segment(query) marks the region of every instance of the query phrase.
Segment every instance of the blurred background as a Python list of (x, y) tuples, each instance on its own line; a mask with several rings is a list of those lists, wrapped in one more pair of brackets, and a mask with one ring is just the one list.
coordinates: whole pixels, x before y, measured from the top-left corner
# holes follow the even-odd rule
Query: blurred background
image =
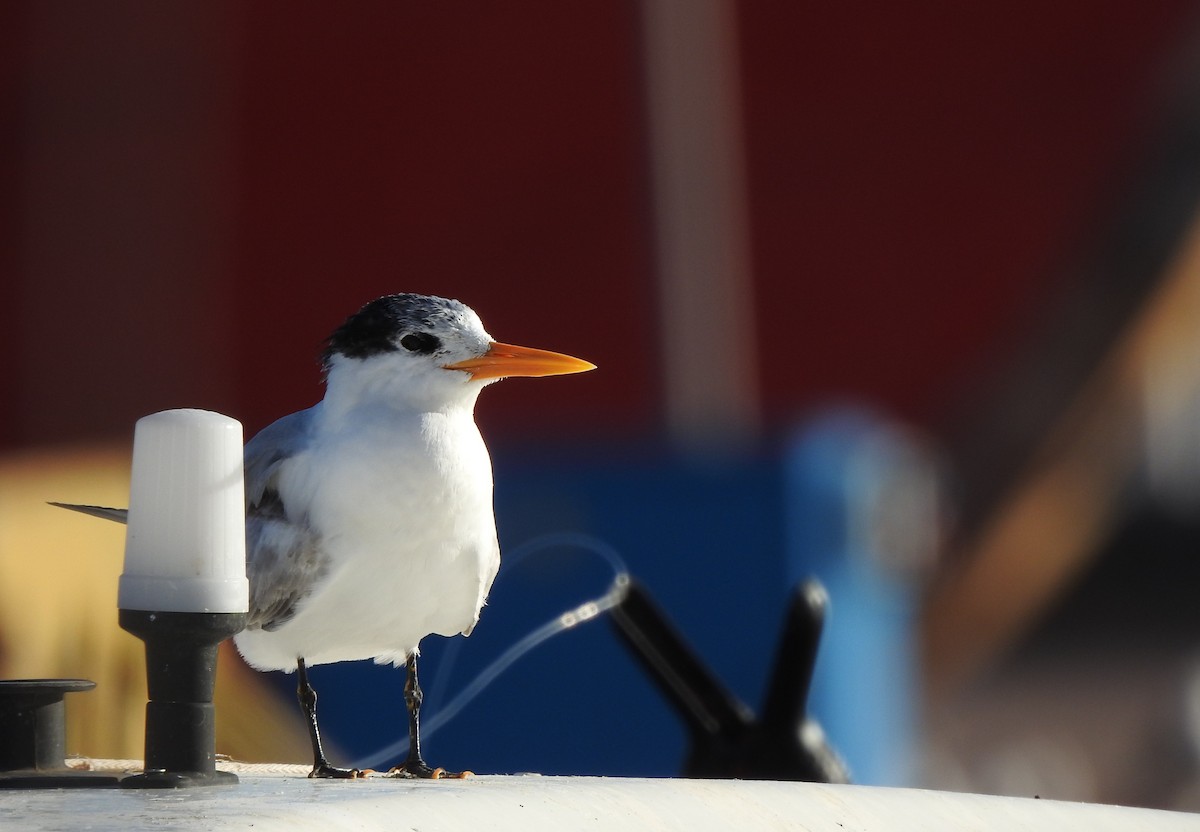
[[(496, 461), (498, 530), (510, 558), (473, 638), (423, 645), (430, 714), (524, 632), (606, 588), (612, 574), (594, 550), (612, 546), (735, 695), (759, 709), (791, 587), (815, 574), (833, 598), (810, 705), (859, 781), (1200, 810), (1200, 605), (1195, 603), (1200, 542), (1200, 9), (1182, 0), (1098, 0), (1085, 9), (1037, 2), (836, 6), (730, 0), (342, 4), (14, 0), (0, 5), (0, 348), (8, 369), (0, 425), (0, 677), (93, 677), (100, 687), (70, 703), (71, 751), (100, 757), (141, 755), (142, 645), (115, 624), (123, 530), (44, 506), (46, 499), (125, 505), (133, 422), (158, 409), (201, 406), (240, 418), (249, 434), (321, 397), (321, 340), (369, 298), (401, 290), (457, 297), (474, 307), (497, 339), (568, 352), (599, 364), (594, 374), (490, 387), (477, 414)], [(678, 774), (688, 744), (682, 727), (602, 620), (571, 631), (526, 656), (425, 744), (431, 763), (479, 771), (659, 775)], [(227, 650), (218, 683), (219, 750), (245, 759), (308, 760), (289, 675), (254, 674)], [(363, 664), (315, 668), (325, 730), (345, 763), (403, 735), (402, 673)], [(576, 533), (585, 545), (537, 544), (558, 532)]]

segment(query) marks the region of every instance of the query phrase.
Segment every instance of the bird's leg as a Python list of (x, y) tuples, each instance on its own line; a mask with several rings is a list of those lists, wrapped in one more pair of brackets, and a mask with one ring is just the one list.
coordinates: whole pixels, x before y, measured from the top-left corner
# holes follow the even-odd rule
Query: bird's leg
[(432, 768), (423, 759), (420, 746), (420, 710), (423, 699), (423, 694), (418, 679), (415, 653), (408, 657), (406, 665), (406, 681), (404, 691), (404, 698), (408, 715), (410, 740), (408, 754), (405, 762), (391, 770), (388, 774), (413, 778), (432, 779), (455, 778), (461, 779), (471, 775), (471, 771), (449, 772), (440, 767)]
[(308, 778), (339, 779), (353, 779), (362, 776), (363, 772), (357, 769), (346, 769), (334, 767), (329, 764), (324, 752), (317, 723), (316, 714), (317, 694), (309, 682), (304, 658), (297, 658), (297, 698), (307, 720), (314, 757), (314, 764)]

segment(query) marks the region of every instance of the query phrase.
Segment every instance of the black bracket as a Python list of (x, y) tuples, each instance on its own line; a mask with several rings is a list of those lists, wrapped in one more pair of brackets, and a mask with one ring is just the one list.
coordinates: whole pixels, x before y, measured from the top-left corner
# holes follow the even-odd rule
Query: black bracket
[(793, 780), (832, 783), (850, 783), (847, 767), (825, 737), (818, 723), (806, 714), (807, 699), (828, 600), (824, 587), (813, 578), (797, 586), (787, 613), (760, 719), (722, 684), (654, 603), (646, 589), (631, 579), (625, 599), (611, 611), (618, 634), (686, 724), (692, 743), (682, 772), (689, 777)]

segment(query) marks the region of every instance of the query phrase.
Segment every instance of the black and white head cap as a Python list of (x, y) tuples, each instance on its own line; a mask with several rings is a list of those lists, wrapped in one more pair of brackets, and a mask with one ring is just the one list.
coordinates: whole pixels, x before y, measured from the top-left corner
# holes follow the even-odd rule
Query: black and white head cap
[(517, 376), (533, 377), (576, 373), (594, 369), (593, 363), (561, 353), (493, 341), (475, 312), (459, 301), (434, 296), (407, 293), (384, 296), (368, 303), (333, 333), (323, 354), (323, 363), (328, 380), (339, 366), (354, 370), (353, 375), (371, 380), (388, 371), (416, 384), (418, 378), (438, 389), (446, 389), (450, 378), (486, 384), (501, 378)]
[(411, 293), (399, 293), (381, 297), (368, 303), (346, 320), (329, 338), (322, 357), (323, 365), (327, 371), (337, 356), (352, 359), (362, 360), (389, 353), (405, 352), (450, 360), (465, 357), (464, 352), (472, 353), (485, 349), (489, 339), (477, 314), (469, 307), (457, 300)]

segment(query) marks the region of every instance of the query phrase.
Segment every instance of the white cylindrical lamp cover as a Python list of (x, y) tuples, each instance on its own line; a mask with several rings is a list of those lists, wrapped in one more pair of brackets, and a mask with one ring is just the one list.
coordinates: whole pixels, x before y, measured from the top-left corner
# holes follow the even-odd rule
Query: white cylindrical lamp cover
[(194, 409), (175, 409), (152, 414), (136, 422), (124, 571), (119, 581), (118, 607), (122, 609), (150, 611), (235, 613), (247, 611), (249, 589), (246, 575), (243, 434), (241, 422), (218, 413)]

